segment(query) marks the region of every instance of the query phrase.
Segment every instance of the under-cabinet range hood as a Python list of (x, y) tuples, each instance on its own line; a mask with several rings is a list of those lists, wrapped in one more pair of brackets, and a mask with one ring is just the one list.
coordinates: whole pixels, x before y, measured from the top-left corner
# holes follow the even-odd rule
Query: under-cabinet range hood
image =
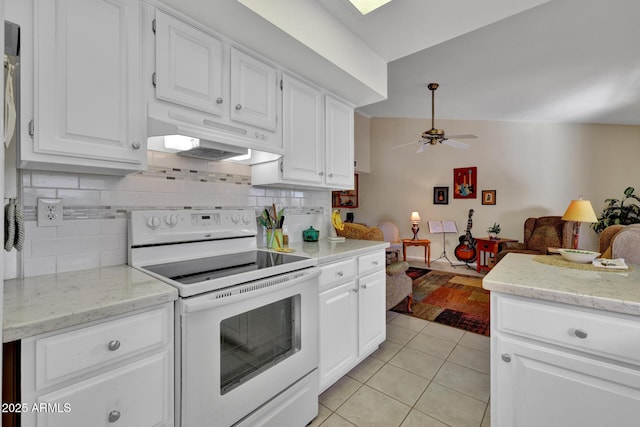
[(165, 109), (159, 108), (150, 103), (147, 121), (148, 138), (147, 145), (149, 150), (173, 153), (177, 155), (208, 160), (228, 160), (246, 164), (255, 164), (275, 160), (281, 157), (282, 153), (277, 152), (268, 152), (247, 138), (245, 129), (207, 120), (203, 124), (198, 116), (193, 117)]

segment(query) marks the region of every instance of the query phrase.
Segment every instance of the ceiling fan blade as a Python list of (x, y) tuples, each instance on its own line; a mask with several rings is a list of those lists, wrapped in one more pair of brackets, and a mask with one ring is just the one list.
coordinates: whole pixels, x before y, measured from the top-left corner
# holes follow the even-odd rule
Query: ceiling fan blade
[(447, 139), (442, 141), (442, 144), (451, 146), (451, 147), (459, 149), (466, 149), (470, 147), (470, 145), (466, 143), (449, 139)]
[(420, 153), (422, 152), (431, 145), (429, 142), (424, 142), (419, 148), (416, 152), (416, 153)]
[(423, 141), (413, 141), (408, 143), (402, 144), (392, 147), (392, 149), (396, 149), (404, 147), (410, 145), (422, 142)]
[(471, 134), (463, 134), (461, 135), (455, 135), (447, 136), (447, 138), (464, 139), (475, 139), (479, 138), (475, 135)]

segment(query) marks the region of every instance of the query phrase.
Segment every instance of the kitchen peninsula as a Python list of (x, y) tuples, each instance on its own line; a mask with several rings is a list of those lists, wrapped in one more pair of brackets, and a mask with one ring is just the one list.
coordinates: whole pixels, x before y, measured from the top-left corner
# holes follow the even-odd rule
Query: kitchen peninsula
[(491, 291), (491, 406), (492, 425), (500, 427), (559, 426), (577, 425), (591, 427), (608, 425), (635, 426), (640, 415), (640, 273), (636, 264), (626, 271), (603, 271), (588, 267), (552, 265), (537, 256), (509, 253), (483, 280), (483, 287)]

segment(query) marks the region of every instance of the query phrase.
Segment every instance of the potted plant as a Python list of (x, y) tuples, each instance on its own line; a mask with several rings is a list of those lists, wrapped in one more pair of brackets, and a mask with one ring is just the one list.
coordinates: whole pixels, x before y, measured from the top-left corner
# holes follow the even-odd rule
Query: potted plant
[(501, 229), (500, 225), (494, 222), (494, 224), (487, 229), (488, 234), (491, 240), (492, 239), (496, 239), (498, 234), (500, 233)]
[(596, 223), (592, 224), (592, 228), (598, 233), (602, 232), (608, 226), (616, 224), (627, 225), (636, 223), (640, 223), (640, 205), (633, 203), (634, 200), (640, 202), (640, 197), (634, 194), (634, 187), (627, 187), (624, 191), (624, 197), (621, 199), (616, 199), (610, 198), (605, 200), (606, 205)]

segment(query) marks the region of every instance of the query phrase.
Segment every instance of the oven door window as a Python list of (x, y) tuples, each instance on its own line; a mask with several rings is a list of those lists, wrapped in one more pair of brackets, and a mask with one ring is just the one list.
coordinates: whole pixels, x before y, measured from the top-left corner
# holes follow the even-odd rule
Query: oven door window
[(289, 357), (300, 350), (300, 294), (243, 313), (223, 320), (220, 324), (220, 346), (221, 350), (220, 365), (220, 393), (223, 395)]

